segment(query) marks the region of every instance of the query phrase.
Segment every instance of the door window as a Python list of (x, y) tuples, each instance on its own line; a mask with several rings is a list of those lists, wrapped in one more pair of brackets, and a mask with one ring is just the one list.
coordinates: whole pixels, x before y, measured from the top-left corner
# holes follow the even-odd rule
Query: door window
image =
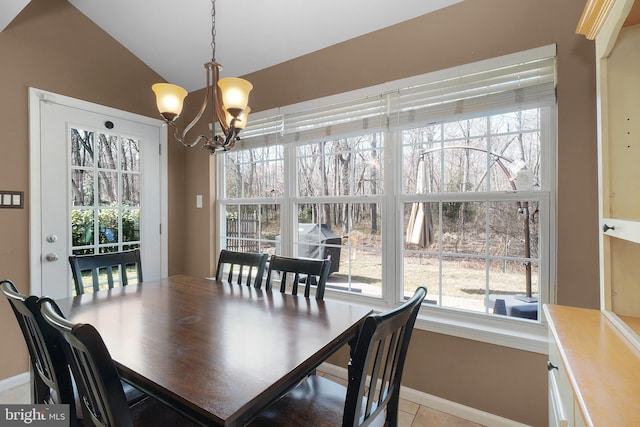
[(87, 254), (113, 252), (136, 248), (140, 246), (140, 182), (140, 140), (119, 135), (72, 127), (70, 131), (71, 146), (71, 192), (72, 208), (70, 212), (72, 254)]

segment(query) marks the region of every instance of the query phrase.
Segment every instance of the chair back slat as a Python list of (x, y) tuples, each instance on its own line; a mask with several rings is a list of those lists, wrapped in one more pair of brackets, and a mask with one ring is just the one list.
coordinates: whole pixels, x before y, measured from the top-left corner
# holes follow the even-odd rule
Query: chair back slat
[(7, 299), (14, 313), (26, 343), (34, 373), (32, 381), (32, 403), (39, 404), (68, 404), (72, 407), (71, 416), (71, 425), (75, 425), (76, 421), (75, 406), (75, 400), (72, 382), (65, 356), (57, 336), (49, 327), (42, 317), (36, 296), (27, 296), (20, 293), (12, 282), (4, 279), (0, 284), (0, 289)]
[(216, 273), (216, 280), (225, 280), (230, 283), (252, 285), (257, 288), (261, 288), (268, 257), (266, 253), (254, 253), (230, 251), (223, 248), (220, 253)]
[(367, 426), (378, 418), (385, 410), (387, 422), (393, 423), (398, 410), (400, 383), (407, 351), (414, 325), (420, 306), (426, 295), (426, 289), (420, 286), (413, 296), (398, 308), (382, 313), (368, 316), (365, 320), (348, 367), (349, 377), (343, 422), (343, 426)]
[(143, 282), (141, 256), (139, 248), (127, 251), (87, 255), (73, 255), (69, 257), (72, 274), (75, 287), (76, 295), (80, 295), (84, 293), (83, 272), (91, 271), (92, 287), (94, 292), (100, 290), (101, 283), (100, 278), (101, 274), (105, 274), (107, 279), (107, 285), (109, 289), (115, 287), (114, 271), (117, 271), (122, 286), (127, 286), (132, 278), (129, 275), (128, 267), (133, 266), (135, 269), (137, 282)]
[(58, 333), (69, 364), (77, 384), (78, 393), (82, 408), (85, 426), (108, 427), (133, 427), (133, 420), (120, 379), (117, 369), (100, 335), (91, 324), (74, 324), (66, 320), (56, 303), (49, 298), (41, 298), (39, 302), (44, 320)]
[(287, 278), (289, 275), (293, 276), (293, 280), (290, 286), (292, 295), (297, 295), (299, 285), (304, 279), (304, 296), (309, 299), (311, 289), (314, 285), (316, 289), (315, 299), (322, 300), (324, 297), (324, 293), (328, 277), (331, 264), (331, 260), (327, 259), (323, 260), (303, 258), (295, 258), (272, 255), (270, 259), (266, 282), (266, 289), (271, 290), (277, 272), (280, 277), (280, 292), (286, 293), (288, 285)]

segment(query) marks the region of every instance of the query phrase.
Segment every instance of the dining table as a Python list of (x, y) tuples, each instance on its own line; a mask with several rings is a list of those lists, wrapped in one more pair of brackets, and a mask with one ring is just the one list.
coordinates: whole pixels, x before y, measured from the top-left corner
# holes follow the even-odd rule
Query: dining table
[(331, 355), (346, 344), (353, 345), (361, 325), (372, 310), (366, 307), (338, 301), (319, 300), (194, 276), (179, 275), (170, 277), (56, 300), (66, 318), (75, 323), (88, 323), (93, 325), (101, 335), (123, 379), (202, 425), (243, 426), (309, 374)]

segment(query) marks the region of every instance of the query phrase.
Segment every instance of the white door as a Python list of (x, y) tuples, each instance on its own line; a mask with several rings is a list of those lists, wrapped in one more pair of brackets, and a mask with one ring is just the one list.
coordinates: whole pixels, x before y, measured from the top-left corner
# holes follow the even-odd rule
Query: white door
[[(161, 146), (165, 139), (159, 121), (55, 95), (38, 98), (37, 106), (32, 103), (31, 108), (38, 108), (40, 128), (37, 142), (32, 134), (32, 148), (38, 144), (39, 158), (39, 182), (32, 184), (32, 192), (39, 194), (39, 200), (33, 200), (38, 195), (32, 194), (32, 215), (39, 216), (39, 222), (32, 217), (32, 235), (39, 228), (38, 236), (32, 236), (32, 293), (37, 293), (37, 283), (40, 281), (41, 293), (55, 298), (73, 295), (73, 288), (68, 256), (74, 254), (111, 252), (140, 247), (145, 282), (166, 276), (166, 239), (161, 234), (161, 224), (166, 214), (166, 185), (162, 185), (165, 179), (166, 170), (161, 161)], [(32, 173), (36, 165), (32, 154)]]

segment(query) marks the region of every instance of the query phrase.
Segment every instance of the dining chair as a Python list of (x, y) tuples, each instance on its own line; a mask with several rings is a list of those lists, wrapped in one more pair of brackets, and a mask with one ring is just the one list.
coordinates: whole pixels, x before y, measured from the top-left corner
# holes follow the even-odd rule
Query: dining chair
[[(83, 273), (90, 272), (91, 274), (93, 290), (95, 292), (99, 290), (101, 285), (100, 276), (106, 274), (107, 282), (109, 288), (114, 288), (114, 272), (117, 272), (116, 278), (119, 278), (122, 286), (126, 286), (134, 277), (137, 278), (137, 282), (143, 282), (141, 257), (140, 250), (138, 248), (131, 250), (118, 252), (84, 255), (75, 255), (69, 256), (69, 260), (76, 292), (76, 296), (84, 293)], [(136, 276), (130, 275), (129, 266), (135, 266)]]
[[(0, 284), (0, 289), (9, 302), (16, 318), (25, 340), (30, 358), (32, 372), (31, 379), (32, 404), (69, 404), (74, 407), (75, 400), (72, 382), (65, 356), (56, 335), (47, 327), (41, 327), (44, 321), (40, 313), (40, 309), (37, 303), (38, 297), (32, 295), (28, 296), (19, 293), (14, 284), (8, 280), (3, 280)], [(70, 425), (75, 425), (77, 421), (75, 411), (71, 411)]]
[(304, 296), (308, 299), (312, 285), (316, 287), (315, 297), (318, 301), (323, 299), (326, 284), (328, 277), (331, 264), (331, 259), (326, 259), (322, 260), (305, 258), (295, 258), (272, 255), (270, 259), (266, 281), (266, 289), (271, 290), (277, 273), (280, 279), (280, 292), (285, 293), (287, 290), (287, 277), (294, 276), (291, 285), (291, 294), (297, 295), (299, 283), (304, 282)]
[[(71, 413), (70, 425), (82, 424), (82, 412), (77, 397), (74, 380), (70, 373), (66, 357), (61, 346), (58, 335), (42, 317), (39, 298), (33, 295), (27, 296), (20, 293), (12, 282), (4, 279), (0, 284), (0, 289), (7, 298), (13, 310), (26, 342), (33, 371), (31, 383), (32, 402), (38, 404), (69, 404), (71, 408), (76, 408)], [(147, 397), (145, 393), (123, 380), (122, 385), (128, 405), (133, 405)]]
[(267, 253), (259, 253), (239, 252), (222, 249), (220, 253), (215, 277), (217, 281), (225, 280), (230, 283), (252, 285), (257, 288), (261, 288), (268, 257)]
[(359, 333), (348, 367), (348, 383), (346, 387), (318, 375), (311, 375), (255, 418), (248, 426), (254, 427), (273, 426), (287, 427), (300, 426), (328, 427), (379, 426), (397, 427), (400, 385), (405, 359), (416, 317), (427, 292), (425, 287), (419, 287), (411, 298), (400, 306), (386, 312), (367, 316)]
[(148, 397), (131, 405), (127, 401), (116, 366), (101, 336), (92, 325), (79, 323), (75, 324), (66, 319), (53, 299), (44, 297), (39, 300), (40, 308), (44, 319), (58, 335), (72, 373), (75, 379), (84, 417), (83, 426), (110, 427), (150, 426), (193, 426), (197, 424), (158, 400)]

